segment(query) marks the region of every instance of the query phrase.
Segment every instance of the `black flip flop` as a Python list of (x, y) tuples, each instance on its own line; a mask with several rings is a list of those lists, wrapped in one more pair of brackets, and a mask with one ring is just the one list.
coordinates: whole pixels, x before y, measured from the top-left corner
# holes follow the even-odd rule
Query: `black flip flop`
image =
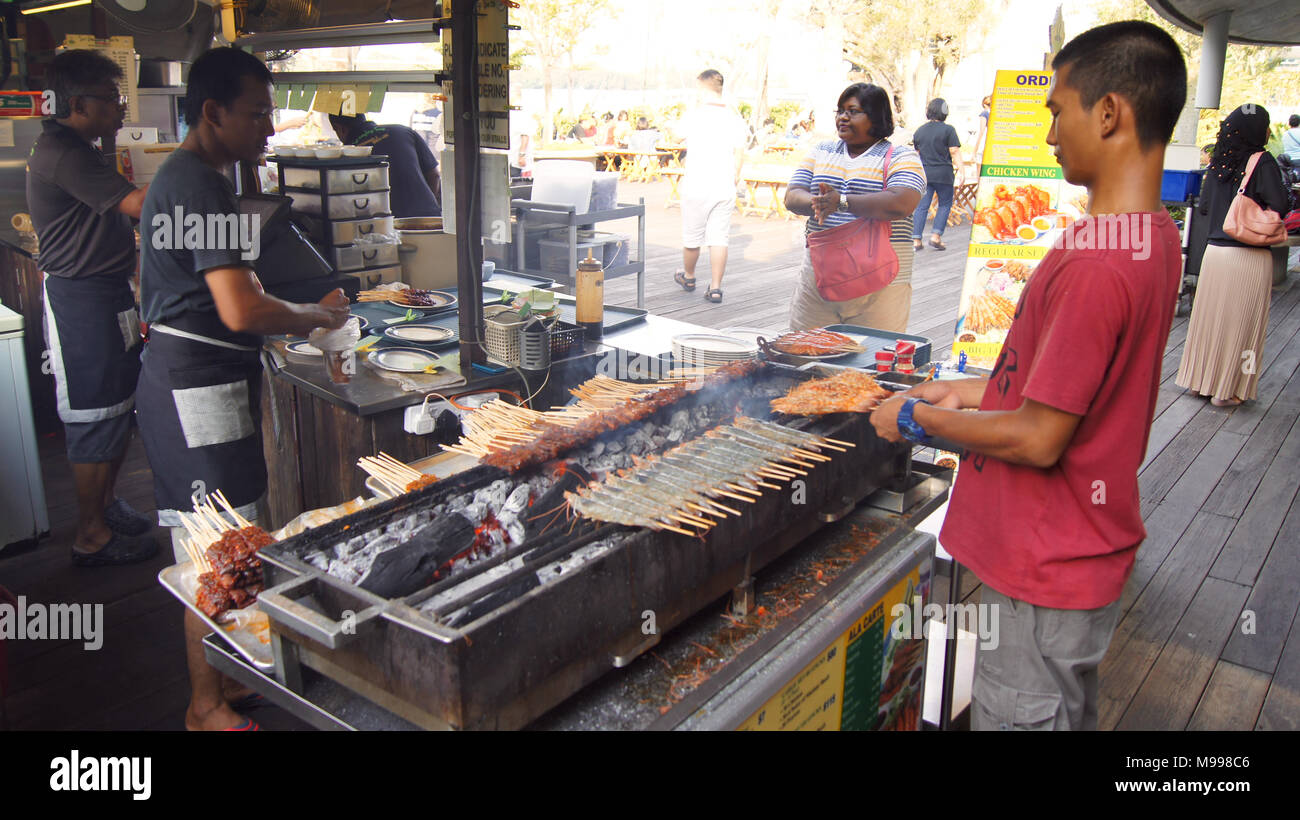
[(946, 246), (941, 242), (937, 242), (932, 239), (929, 242), (930, 247), (940, 250), (946, 250)]
[(682, 287), (686, 291), (691, 292), (696, 289), (696, 282), (695, 277), (687, 277), (684, 271), (678, 270), (673, 277), (674, 281)]
[(709, 301), (715, 303), (720, 303), (722, 300), (722, 290), (719, 288), (710, 288), (706, 291), (705, 298)]

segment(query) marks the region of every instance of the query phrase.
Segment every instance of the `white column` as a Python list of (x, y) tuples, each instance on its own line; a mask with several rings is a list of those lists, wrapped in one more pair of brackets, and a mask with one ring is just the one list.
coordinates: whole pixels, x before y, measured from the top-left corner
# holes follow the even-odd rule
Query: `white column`
[(1211, 17), (1203, 23), (1202, 44), (1196, 100), (1196, 107), (1202, 109), (1219, 109), (1226, 52), (1229, 23), (1232, 11), (1225, 11)]

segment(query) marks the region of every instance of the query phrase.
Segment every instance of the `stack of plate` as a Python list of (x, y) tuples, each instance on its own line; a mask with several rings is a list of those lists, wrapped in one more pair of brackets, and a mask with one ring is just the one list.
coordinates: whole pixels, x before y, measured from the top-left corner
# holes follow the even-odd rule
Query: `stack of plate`
[(705, 367), (716, 367), (735, 361), (756, 358), (758, 351), (758, 345), (752, 341), (721, 334), (707, 334), (689, 333), (676, 336), (672, 339), (672, 352), (674, 359), (686, 366)]

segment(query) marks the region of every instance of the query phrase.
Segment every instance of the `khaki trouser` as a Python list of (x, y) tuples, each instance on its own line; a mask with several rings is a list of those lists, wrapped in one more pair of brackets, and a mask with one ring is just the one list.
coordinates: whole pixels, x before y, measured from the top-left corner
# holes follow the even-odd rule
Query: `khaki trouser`
[(971, 706), (972, 730), (1096, 730), (1098, 719), (1098, 669), (1114, 633), (1120, 612), (1119, 601), (1094, 610), (1065, 610), (1036, 606), (1001, 594), (985, 584), (981, 593), (981, 606), (997, 606), (990, 618), (998, 620), (998, 646), (978, 651)]
[(910, 281), (903, 283), (894, 282), (880, 291), (847, 301), (835, 302), (824, 300), (818, 291), (808, 252), (806, 248), (791, 309), (790, 326), (793, 331), (839, 324), (848, 324), (892, 332), (905, 332), (910, 315), (912, 288)]

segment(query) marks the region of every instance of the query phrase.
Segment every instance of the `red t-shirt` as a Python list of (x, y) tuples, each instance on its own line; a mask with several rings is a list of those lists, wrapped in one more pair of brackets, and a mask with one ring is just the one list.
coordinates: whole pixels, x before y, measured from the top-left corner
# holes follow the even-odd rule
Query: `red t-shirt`
[[(980, 410), (1016, 410), (1028, 398), (1083, 418), (1057, 464), (1048, 469), (1014, 465), (981, 454), (964, 457), (940, 537), (945, 549), (998, 592), (1036, 605), (1062, 609), (1095, 609), (1118, 600), (1146, 532), (1141, 519), (1137, 473), (1144, 456), (1158, 390), (1164, 349), (1173, 319), (1181, 274), (1181, 240), (1167, 212), (1089, 218), (1076, 222), (1041, 262), (1021, 296), (1013, 322), (980, 405)], [(1129, 223), (1125, 248), (1118, 250), (1120, 231), (1104, 223), (1122, 218)]]

